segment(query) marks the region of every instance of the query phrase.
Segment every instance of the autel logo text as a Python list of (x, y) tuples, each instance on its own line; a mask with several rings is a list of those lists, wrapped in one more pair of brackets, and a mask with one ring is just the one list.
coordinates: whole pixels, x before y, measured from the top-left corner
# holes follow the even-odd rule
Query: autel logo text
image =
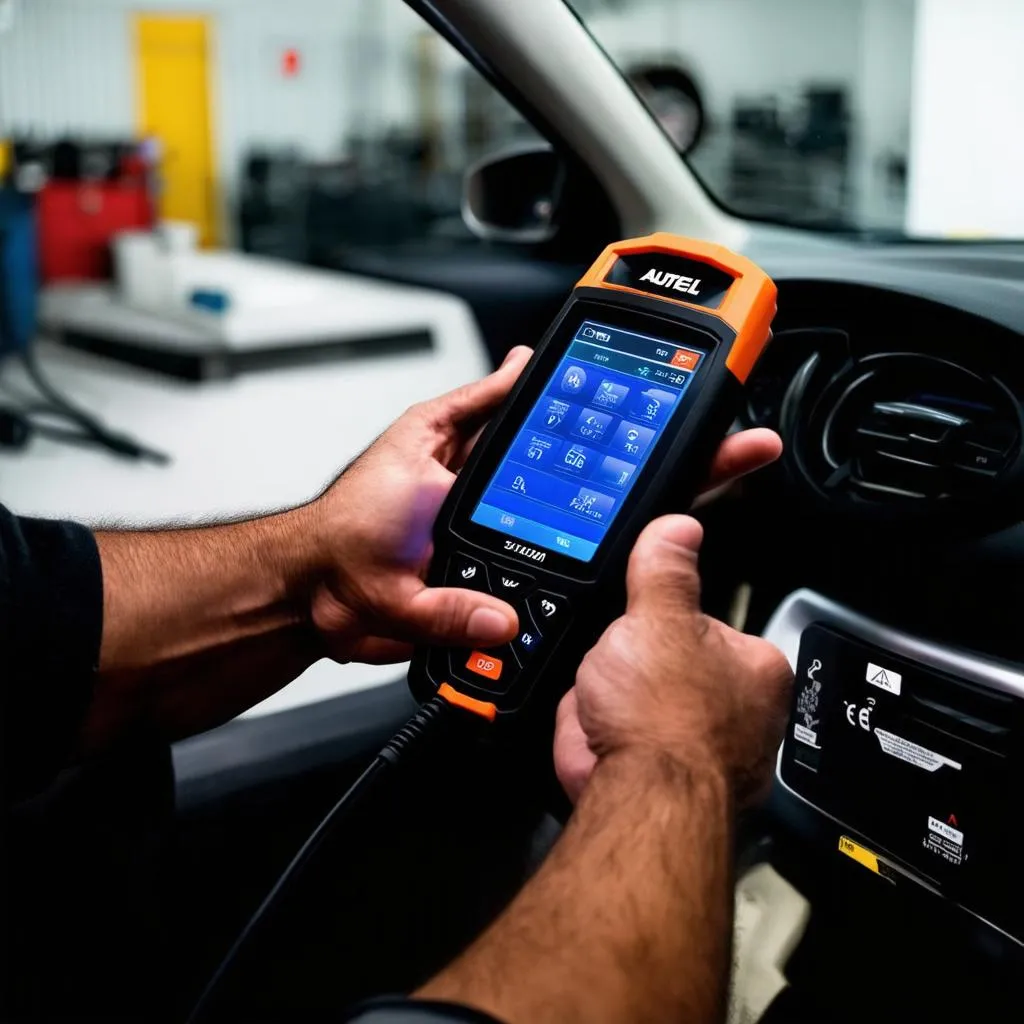
[(648, 281), (660, 287), (671, 288), (684, 293), (699, 296), (699, 286), (701, 282), (700, 278), (696, 279), (689, 277), (650, 268), (639, 280)]

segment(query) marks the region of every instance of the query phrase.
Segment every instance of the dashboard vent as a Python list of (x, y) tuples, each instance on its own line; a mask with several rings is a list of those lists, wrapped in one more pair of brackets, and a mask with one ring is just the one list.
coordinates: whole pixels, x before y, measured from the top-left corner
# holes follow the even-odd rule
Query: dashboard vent
[(1019, 702), (1010, 695), (958, 679), (929, 673), (922, 685), (914, 687), (908, 696), (907, 713), (918, 725), (970, 743), (976, 747), (998, 756), (1012, 756), (1014, 736), (1018, 734)]
[(1001, 757), (1009, 756), (1012, 752), (1015, 715), (1014, 699), (1007, 695), (981, 690), (974, 690), (965, 684), (950, 681), (939, 684), (930, 676), (926, 693), (912, 694), (910, 700), (910, 715), (919, 724), (927, 728), (968, 742), (981, 749)]
[(830, 388), (819, 407), (821, 457), (816, 475), (826, 491), (843, 490), (864, 501), (887, 502), (926, 499), (968, 499), (987, 492), (1018, 457), (1021, 438), (1020, 415), (1012, 395), (996, 381), (979, 376), (955, 364), (931, 357), (898, 354), (873, 356), (853, 364)]

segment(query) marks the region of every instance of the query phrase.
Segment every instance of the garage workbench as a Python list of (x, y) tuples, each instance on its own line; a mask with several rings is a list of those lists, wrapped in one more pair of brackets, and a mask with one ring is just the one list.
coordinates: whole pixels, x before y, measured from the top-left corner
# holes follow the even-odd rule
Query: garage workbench
[[(108, 426), (172, 456), (167, 467), (120, 458), (100, 449), (78, 447), (37, 438), (23, 451), (0, 450), (0, 502), (19, 514), (76, 519), (94, 525), (122, 526), (193, 523), (296, 505), (313, 495), (410, 405), (485, 374), (491, 367), (469, 307), (448, 295), (365, 280), (362, 300), (380, 305), (415, 304), (435, 338), (432, 350), (353, 358), (330, 363), (251, 372), (227, 379), (200, 383), (183, 382), (42, 340), (38, 346), (39, 363), (54, 385), (72, 401), (100, 417)], [(281, 691), (247, 712), (247, 716), (263, 715), (391, 681), (406, 671), (404, 666), (337, 665), (323, 660)], [(4, 367), (5, 387), (32, 394), (18, 366)], [(0, 402), (8, 401), (10, 390), (0, 393)]]

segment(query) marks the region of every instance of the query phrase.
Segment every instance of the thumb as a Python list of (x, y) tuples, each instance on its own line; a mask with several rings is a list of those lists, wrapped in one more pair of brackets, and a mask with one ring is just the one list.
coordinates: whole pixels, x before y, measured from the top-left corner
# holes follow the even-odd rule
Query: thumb
[(627, 571), (628, 610), (633, 611), (645, 607), (652, 607), (656, 614), (664, 615), (669, 609), (681, 609), (695, 613), (700, 611), (700, 582), (697, 557), (703, 537), (703, 527), (690, 516), (672, 515), (660, 518), (650, 523), (639, 536), (631, 554)]
[(446, 645), (490, 647), (511, 640), (518, 628), (518, 618), (511, 606), (493, 597), (462, 588), (434, 588), (424, 586), (396, 612), (392, 619), (398, 638), (419, 643), (433, 643)]
[(428, 407), (438, 422), (459, 427), (465, 431), (474, 429), (488, 418), (505, 399), (525, 367), (532, 355), (532, 350), (524, 346), (517, 346), (510, 351), (499, 368), (484, 378), (462, 386), (428, 403)]

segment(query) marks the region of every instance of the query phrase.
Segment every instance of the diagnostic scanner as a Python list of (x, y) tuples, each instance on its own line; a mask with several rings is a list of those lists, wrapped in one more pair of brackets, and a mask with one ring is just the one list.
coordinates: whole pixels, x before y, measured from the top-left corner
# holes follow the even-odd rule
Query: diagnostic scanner
[(414, 653), (409, 686), (421, 702), (437, 694), (491, 719), (514, 715), (547, 683), (567, 690), (585, 653), (623, 608), (626, 561), (640, 531), (655, 516), (687, 510), (707, 475), (714, 452), (739, 411), (743, 387), (769, 339), (777, 293), (773, 281), (751, 261), (720, 246), (661, 233), (610, 244), (579, 282), (459, 475), (437, 519), (427, 585), (470, 588), (496, 596), (515, 607), (520, 624), (513, 642), (490, 650), (422, 648)]
[(514, 719), (528, 705), (554, 701), (570, 686), (581, 659), (624, 606), (626, 564), (636, 538), (647, 523), (660, 514), (688, 509), (710, 466), (714, 451), (738, 412), (743, 386), (767, 343), (776, 306), (776, 287), (754, 263), (719, 246), (660, 233), (609, 245), (581, 279), (458, 476), (436, 520), (427, 585), (470, 588), (502, 598), (516, 609), (519, 627), (513, 641), (493, 649), (418, 648), (408, 678), (421, 707), (342, 796), (296, 854), (223, 959), (192, 1012), (190, 1024), (207, 1018), (234, 966), (324, 840), (385, 770), (393, 769), (412, 748), (453, 720), (452, 705), (462, 709), (455, 721)]

